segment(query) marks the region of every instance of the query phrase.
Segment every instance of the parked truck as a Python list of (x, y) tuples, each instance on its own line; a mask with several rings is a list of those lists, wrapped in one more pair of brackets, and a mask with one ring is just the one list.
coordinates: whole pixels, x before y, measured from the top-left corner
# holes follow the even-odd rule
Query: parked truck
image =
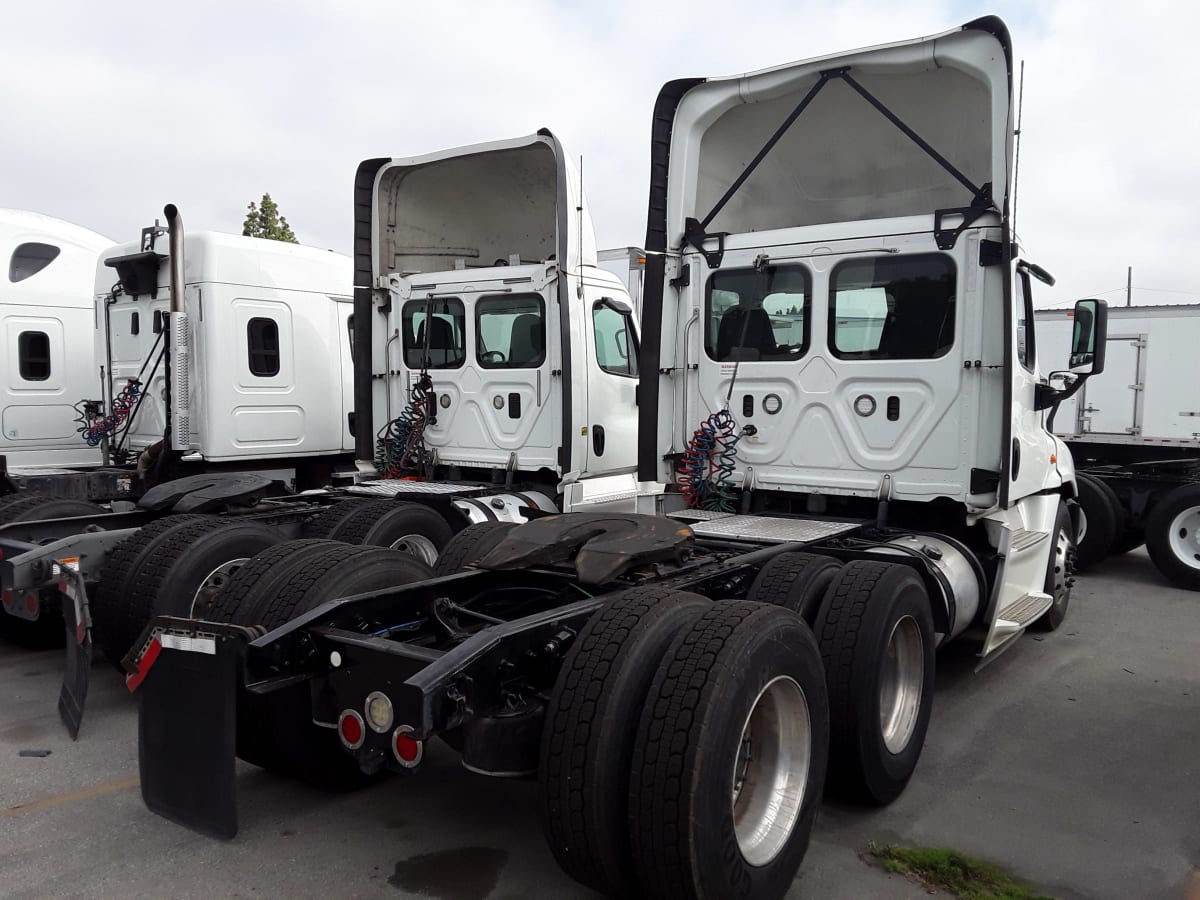
[[(1056, 630), (1067, 615), (1072, 580), (1075, 482), (1069, 450), (1045, 428), (1045, 416), (1104, 366), (1105, 304), (1080, 301), (1069, 362), (1047, 377), (1034, 354), (1031, 282), (1054, 280), (1022, 255), (1009, 221), (1013, 54), (1003, 22), (989, 17), (937, 36), (727, 78), (673, 80), (660, 91), (654, 112), (640, 365), (637, 512), (575, 512), (463, 529), (444, 549), (436, 579), (399, 579), (368, 590), (356, 579), (358, 547), (282, 543), (242, 566), (200, 619), (157, 617), (125, 661), (139, 698), (141, 792), (150, 810), (224, 838), (237, 832), (235, 757), (298, 777), (358, 784), (385, 771), (417, 772), (435, 737), (457, 749), (467, 770), (492, 776), (537, 776), (546, 838), (561, 866), (578, 881), (612, 896), (782, 898), (803, 859), (823, 788), (882, 804), (902, 792), (918, 763), (932, 707), (936, 647), (958, 639), (989, 661), (1029, 628)], [(386, 224), (392, 181), (360, 178), (359, 251), (393, 270), (406, 265)], [(549, 239), (550, 210), (528, 222)]]
[[(1079, 540), (1080, 565), (1092, 565), (1110, 553), (1124, 553), (1144, 544), (1160, 572), (1180, 587), (1200, 591), (1200, 405), (1195, 386), (1200, 369), (1193, 351), (1200, 339), (1200, 305), (1117, 307), (1109, 311), (1112, 323), (1107, 340), (1107, 368), (1102, 376), (1088, 382), (1074, 397), (1063, 403), (1053, 423), (1053, 431), (1068, 444), (1079, 468), (1079, 499), (1083, 523)], [(1075, 323), (1072, 310), (1038, 310), (1037, 336), (1051, 355), (1068, 347)]]
[[(102, 261), (101, 274), (117, 269), (119, 288), (103, 296), (104, 352), (115, 400), (88, 433), (106, 437), (114, 465), (83, 473), (93, 497), (99, 478), (132, 484), (136, 504), (121, 500), (43, 516), (50, 497), (30, 487), (0, 502), (0, 576), (6, 616), (38, 622), (61, 605), (70, 640), (60, 712), (73, 735), (78, 732), (90, 665), (91, 627), (109, 659), (119, 662), (152, 614), (197, 614), (248, 558), (287, 537), (340, 540), (403, 551), (387, 571), (425, 577), (452, 535), (472, 522), (519, 521), (569, 505), (594, 509), (633, 497), (637, 336), (632, 307), (621, 281), (597, 267), (591, 225), (578, 183), (552, 134), (541, 134), (417, 158), (366, 162), (359, 178), (380, 181), (376, 238), (363, 228), (360, 253), (353, 301), (345, 258), (308, 248), (208, 233), (184, 236), (178, 212), (168, 207), (168, 229), (147, 228), (136, 246), (117, 248)], [(296, 495), (278, 490), (278, 469), (300, 472), (313, 465)], [(305, 481), (326, 484), (340, 476), (341, 486), (305, 490)], [(369, 191), (357, 215), (376, 216)], [(573, 211), (560, 234), (559, 212)], [(345, 462), (356, 448), (359, 465)]]
[(98, 257), (114, 243), (102, 235), (60, 219), (21, 210), (0, 209), (0, 258), (6, 265), (5, 276), (0, 281), (0, 344), (3, 348), (3, 380), (0, 384), (0, 454), (12, 466), (35, 466), (42, 470), (60, 465), (96, 465), (101, 462), (99, 449), (88, 447), (78, 436), (80, 413), (75, 402), (94, 393), (99, 385), (92, 357), (93, 314), (92, 293)]

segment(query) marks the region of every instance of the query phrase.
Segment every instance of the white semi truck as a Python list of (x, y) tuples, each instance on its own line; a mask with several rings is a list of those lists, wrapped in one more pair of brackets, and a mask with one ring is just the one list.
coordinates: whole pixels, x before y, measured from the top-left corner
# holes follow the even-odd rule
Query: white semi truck
[(92, 295), (98, 257), (114, 242), (97, 233), (57, 218), (20, 210), (0, 209), (0, 260), (4, 267), (0, 280), (0, 341), (3, 375), (0, 384), (0, 454), (10, 466), (94, 465), (100, 463), (100, 452), (80, 441), (77, 400), (95, 393), (100, 383), (92, 359), (93, 312)]
[[(1144, 543), (1156, 567), (1177, 586), (1200, 591), (1200, 401), (1195, 390), (1200, 369), (1194, 348), (1200, 344), (1200, 305), (1116, 307), (1110, 310), (1106, 370), (1060, 407), (1052, 429), (1070, 447), (1079, 469), (1079, 497), (1084, 525), (1079, 536), (1079, 560), (1085, 566), (1099, 562), (1106, 554), (1127, 552)], [(1041, 349), (1050, 356), (1068, 348), (1075, 327), (1072, 310), (1039, 310), (1035, 315)]]
[[(405, 551), (400, 570), (424, 576), (454, 533), (474, 522), (515, 522), (568, 505), (596, 509), (634, 497), (637, 335), (631, 303), (622, 282), (597, 266), (591, 226), (578, 182), (553, 135), (541, 134), (409, 159), (369, 161), (358, 177), (379, 179), (378, 204), (360, 207), (364, 225), (353, 280), (344, 256), (285, 244), (207, 233), (184, 235), (177, 210), (167, 207), (167, 228), (145, 228), (139, 243), (114, 249), (101, 261), (101, 283), (114, 271), (118, 287), (101, 292), (101, 350), (114, 401), (97, 414), (88, 433), (106, 437), (111, 465), (81, 473), (95, 497), (125, 497), (103, 506), (73, 500), (79, 509), (44, 512), (68, 472), (27, 480), (24, 489), (0, 501), (0, 586), (8, 619), (63, 625), (46, 612), (64, 606), (69, 659), (59, 711), (74, 735), (79, 728), (91, 649), (91, 625), (108, 658), (118, 663), (152, 614), (198, 612), (246, 559), (287, 537), (330, 538)], [(275, 475), (295, 472), (300, 494), (283, 496)]]
[[(1072, 577), (1075, 481), (1069, 451), (1045, 426), (1045, 416), (1104, 366), (1105, 304), (1077, 303), (1071, 353), (1049, 377), (1033, 352), (1032, 281), (1053, 278), (1023, 257), (1011, 229), (1012, 53), (1004, 23), (988, 17), (941, 35), (732, 77), (671, 81), (655, 103), (639, 368), (638, 512), (578, 512), (465, 528), (444, 549), (435, 580), (398, 576), (371, 590), (354, 575), (361, 548), (286, 542), (253, 559), (230, 580), (202, 618), (158, 617), (126, 660), (131, 682), (140, 685), (140, 786), (149, 809), (222, 838), (237, 832), (235, 757), (305, 778), (361, 783), (386, 770), (417, 771), (434, 737), (457, 748), (467, 769), (492, 776), (537, 775), (547, 842), (567, 873), (609, 896), (780, 898), (803, 859), (823, 788), (882, 804), (902, 792), (918, 763), (932, 707), (936, 647), (966, 641), (987, 661), (1030, 628), (1056, 630), (1067, 615)], [(407, 264), (385, 214), (402, 178), (360, 177), (360, 247), (391, 272)]]

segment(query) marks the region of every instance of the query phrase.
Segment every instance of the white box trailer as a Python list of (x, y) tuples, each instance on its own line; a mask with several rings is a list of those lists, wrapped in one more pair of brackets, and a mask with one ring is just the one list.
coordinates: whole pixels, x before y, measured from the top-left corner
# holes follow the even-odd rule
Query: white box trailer
[[(1097, 563), (1107, 554), (1125, 552), (1145, 542), (1153, 561), (1166, 576), (1181, 586), (1200, 591), (1200, 399), (1196, 387), (1200, 366), (1194, 348), (1200, 344), (1200, 304), (1165, 306), (1118, 307), (1110, 309), (1105, 369), (1061, 405), (1052, 423), (1053, 431), (1069, 445), (1080, 471), (1080, 501), (1086, 526), (1080, 537), (1079, 555), (1082, 566)], [(1039, 310), (1035, 315), (1039, 352), (1048, 350), (1049, 358), (1066, 351), (1075, 332), (1071, 310)]]
[(0, 357), (3, 375), (0, 379), (0, 454), (12, 466), (99, 465), (101, 452), (84, 444), (79, 437), (77, 399), (94, 395), (99, 385), (92, 351), (93, 311), (93, 282), (100, 253), (115, 243), (104, 236), (60, 219), (22, 210), (0, 209), (0, 257), (5, 267), (0, 282)]
[[(1110, 308), (1105, 371), (1085, 384), (1078, 394), (1063, 403), (1054, 421), (1054, 431), (1086, 456), (1085, 444), (1121, 445), (1157, 453), (1160, 447), (1200, 450), (1200, 394), (1195, 390), (1200, 364), (1194, 349), (1200, 345), (1200, 304), (1188, 305)], [(1037, 338), (1050, 355), (1066, 353), (1073, 331), (1072, 310), (1040, 310), (1035, 314)]]

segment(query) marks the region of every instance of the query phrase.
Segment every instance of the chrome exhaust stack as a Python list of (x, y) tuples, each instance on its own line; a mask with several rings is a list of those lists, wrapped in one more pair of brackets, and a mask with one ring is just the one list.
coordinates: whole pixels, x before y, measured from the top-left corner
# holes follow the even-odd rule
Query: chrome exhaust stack
[(170, 287), (168, 365), (168, 394), (166, 406), (169, 419), (167, 435), (171, 449), (182, 452), (190, 449), (191, 438), (190, 425), (190, 394), (189, 385), (190, 363), (190, 327), (184, 301), (184, 229), (182, 219), (175, 204), (168, 204), (163, 208), (169, 234), (169, 283)]

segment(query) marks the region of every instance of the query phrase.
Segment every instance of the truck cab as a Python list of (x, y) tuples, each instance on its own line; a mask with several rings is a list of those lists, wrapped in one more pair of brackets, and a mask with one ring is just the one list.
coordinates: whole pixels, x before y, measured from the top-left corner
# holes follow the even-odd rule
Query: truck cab
[(139, 241), (114, 247), (101, 257), (96, 275), (96, 353), (106, 370), (108, 429), (101, 429), (112, 462), (127, 462), (154, 454), (168, 433), (171, 450), (192, 461), (208, 465), (244, 465), (265, 460), (349, 457), (352, 446), (347, 421), (350, 371), (351, 261), (341, 254), (282, 242), (213, 232), (189, 232), (179, 244), (183, 296), (173, 305), (169, 230), (156, 225), (143, 230)]
[(416, 157), (365, 161), (357, 173), (363, 202), (358, 206), (355, 344), (371, 348), (372, 367), (355, 370), (359, 393), (355, 426), (359, 460), (371, 459), (381, 475), (533, 484), (552, 497), (589, 478), (615, 476), (632, 481), (636, 443), (637, 334), (634, 308), (624, 283), (598, 264), (593, 228), (577, 171), (552, 133), (541, 133)]
[(114, 242), (101, 235), (63, 220), (26, 211), (0, 209), (0, 258), (5, 266), (0, 272), (0, 338), (4, 372), (0, 392), (0, 453), (11, 466), (95, 465), (100, 463), (100, 452), (80, 441), (78, 399), (95, 394), (100, 379), (91, 347), (93, 326), (92, 289), (98, 256)]
[[(977, 625), (983, 654), (996, 650), (1053, 605), (1043, 586), (1061, 504), (1076, 495), (1070, 453), (1045, 426), (1045, 411), (1064, 391), (1049, 386), (1034, 353), (1031, 280), (1053, 278), (1019, 256), (1009, 217), (1012, 146), (1011, 53), (1004, 24), (990, 17), (940, 35), (728, 78), (673, 81), (658, 96), (647, 240), (639, 478), (670, 486), (642, 503), (647, 511), (697, 510), (702, 514), (862, 515), (895, 526), (936, 530), (963, 542), (983, 564), (982, 597), (950, 614), (959, 629)], [(1081, 355), (1071, 377), (1079, 382), (1103, 361)], [(1080, 315), (1093, 329), (1076, 339), (1093, 342), (1103, 315)]]

